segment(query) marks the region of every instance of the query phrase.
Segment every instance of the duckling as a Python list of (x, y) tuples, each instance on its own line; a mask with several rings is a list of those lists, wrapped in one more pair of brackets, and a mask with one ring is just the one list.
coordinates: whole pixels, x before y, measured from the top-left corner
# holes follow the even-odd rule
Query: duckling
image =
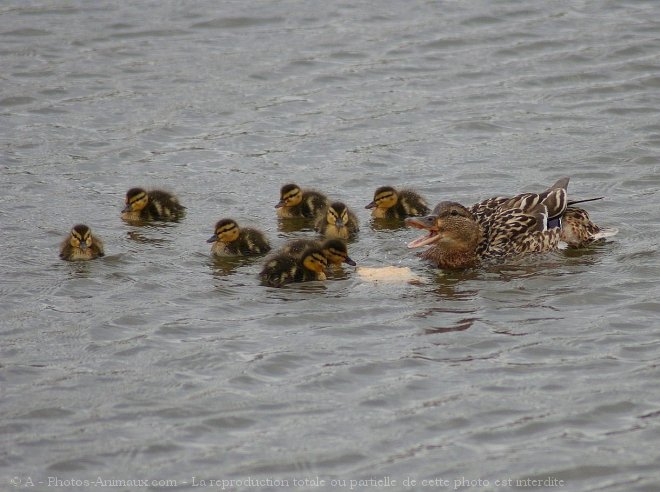
[(320, 247), (329, 264), (334, 266), (338, 266), (344, 263), (352, 266), (356, 266), (356, 262), (349, 257), (347, 247), (345, 242), (339, 239), (329, 239), (323, 242), (313, 239), (299, 239), (288, 242), (282, 249), (282, 253), (288, 254), (295, 257), (300, 256), (304, 251), (310, 247)]
[(73, 227), (65, 240), (61, 243), (59, 255), (61, 259), (72, 261), (83, 260), (89, 260), (104, 256), (104, 249), (102, 241), (97, 237), (93, 235), (90, 228), (86, 225), (82, 224), (78, 224)]
[(390, 186), (384, 186), (377, 189), (375, 192), (373, 201), (364, 208), (368, 209), (372, 209), (372, 216), (378, 219), (397, 220), (401, 220), (411, 216), (423, 216), (429, 214), (430, 209), (425, 199), (415, 192), (411, 190), (397, 190)]
[(260, 278), (263, 284), (274, 287), (280, 287), (286, 284), (294, 282), (302, 282), (320, 280), (326, 280), (325, 270), (327, 266), (327, 260), (321, 248), (313, 246), (308, 248), (298, 257), (293, 256), (285, 253), (278, 254), (267, 260), (263, 269), (260, 273)]
[(558, 249), (560, 240), (560, 228), (547, 228), (548, 208), (543, 204), (537, 203), (525, 210), (521, 208), (513, 208), (494, 212), (489, 219), (489, 227), (485, 230), (468, 208), (454, 202), (441, 202), (435, 207), (433, 214), (423, 217), (413, 217), (405, 219), (408, 226), (429, 230), (429, 234), (409, 243), (407, 247), (414, 248), (431, 244), (420, 256), (436, 264), (441, 269), (461, 269), (476, 267), (481, 260), (498, 259), (529, 253), (552, 251)]
[(280, 201), (274, 206), (277, 210), (277, 215), (281, 218), (291, 218), (295, 217), (314, 218), (318, 215), (324, 212), (328, 205), (328, 198), (323, 194), (313, 190), (304, 190), (295, 184), (287, 184), (282, 187), (280, 193)]
[(222, 219), (216, 223), (214, 234), (206, 241), (213, 244), (210, 252), (215, 256), (245, 256), (265, 254), (271, 249), (269, 242), (265, 236), (261, 231), (250, 228), (239, 228), (237, 222), (232, 219)]
[(358, 220), (354, 213), (342, 202), (333, 202), (327, 209), (325, 215), (321, 214), (318, 217), (315, 224), (315, 229), (323, 235), (329, 238), (337, 238), (346, 239), (358, 232), (359, 228), (358, 224)]
[(128, 221), (151, 220), (170, 220), (175, 221), (181, 218), (184, 214), (185, 207), (181, 205), (176, 197), (170, 193), (159, 190), (153, 190), (147, 191), (141, 188), (132, 188), (127, 191), (125, 201), (126, 205), (122, 212), (121, 218)]

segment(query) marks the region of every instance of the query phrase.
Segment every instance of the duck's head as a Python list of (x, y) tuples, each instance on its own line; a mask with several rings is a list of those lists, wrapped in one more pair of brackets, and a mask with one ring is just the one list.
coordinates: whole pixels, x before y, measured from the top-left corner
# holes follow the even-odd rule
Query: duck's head
[(302, 191), (298, 185), (294, 184), (287, 184), (282, 187), (280, 193), (280, 200), (275, 206), (275, 208), (288, 207), (296, 206), (301, 203), (302, 199)]
[(339, 239), (332, 239), (325, 241), (321, 247), (328, 263), (335, 265), (339, 265), (346, 262), (348, 265), (355, 266), (356, 262), (349, 257), (345, 242)]
[(232, 219), (222, 219), (216, 223), (214, 233), (207, 241), (207, 243), (213, 243), (217, 241), (220, 241), (227, 244), (238, 239), (240, 232), (237, 222)]
[(481, 234), (480, 228), (469, 211), (463, 206), (455, 202), (440, 202), (434, 209), (432, 214), (422, 217), (410, 217), (405, 220), (406, 225), (415, 228), (428, 230), (428, 234), (408, 243), (408, 248), (415, 248), (436, 243), (441, 243), (449, 248), (464, 249), (475, 247), (480, 240)]
[(78, 224), (73, 227), (71, 231), (69, 240), (71, 247), (78, 248), (84, 251), (89, 247), (91, 247), (93, 239), (92, 236), (91, 229), (87, 226), (83, 224)]
[(322, 249), (318, 247), (311, 247), (305, 250), (301, 256), (304, 267), (314, 272), (319, 273), (323, 273), (327, 267), (328, 260), (326, 258)]
[(349, 217), (348, 213), (348, 209), (346, 205), (342, 202), (333, 202), (328, 208), (326, 214), (326, 219), (327, 223), (333, 225), (338, 229), (344, 227), (348, 222)]
[(388, 186), (384, 186), (377, 189), (374, 194), (374, 198), (372, 202), (368, 204), (365, 208), (368, 209), (378, 208), (383, 209), (387, 209), (395, 206), (398, 201), (398, 194), (396, 190), (392, 187)]
[(132, 188), (127, 191), (125, 201), (125, 206), (121, 213), (134, 212), (139, 212), (145, 208), (148, 202), (148, 194), (144, 189), (140, 188)]

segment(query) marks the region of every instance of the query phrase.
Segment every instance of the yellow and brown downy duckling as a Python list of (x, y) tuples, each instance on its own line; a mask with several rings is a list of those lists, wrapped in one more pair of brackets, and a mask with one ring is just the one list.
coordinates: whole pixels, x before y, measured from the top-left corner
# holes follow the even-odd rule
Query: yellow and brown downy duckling
[(377, 189), (375, 192), (373, 201), (364, 208), (368, 209), (372, 209), (372, 217), (379, 219), (394, 220), (402, 220), (407, 217), (418, 216), (423, 216), (429, 214), (430, 209), (425, 199), (415, 192), (411, 190), (397, 190), (390, 186), (384, 186)]
[(326, 210), (325, 215), (321, 214), (317, 219), (315, 225), (315, 229), (327, 238), (336, 238), (347, 239), (359, 231), (358, 219), (352, 211), (342, 202), (333, 202)]
[(356, 262), (349, 257), (346, 243), (340, 239), (335, 238), (333, 239), (328, 239), (322, 242), (314, 239), (299, 239), (288, 242), (282, 249), (283, 253), (298, 257), (307, 249), (311, 247), (317, 247), (322, 250), (329, 264), (335, 266), (339, 266), (343, 263), (356, 267)]
[(590, 221), (585, 210), (569, 206), (579, 202), (567, 200), (568, 178), (562, 178), (543, 193), (526, 193), (511, 197), (494, 197), (467, 208), (455, 202), (440, 202), (431, 214), (425, 217), (405, 219), (408, 226), (429, 230), (429, 234), (408, 244), (412, 248), (428, 245), (432, 246), (420, 255), (436, 264), (440, 268), (456, 269), (473, 267), (483, 260), (492, 260), (532, 253), (557, 250), (562, 242), (575, 247), (616, 234), (616, 229), (601, 229)]
[(176, 221), (183, 217), (185, 209), (179, 202), (176, 196), (168, 192), (160, 190), (153, 190), (147, 191), (141, 188), (130, 188), (126, 194), (125, 207), (122, 211), (122, 219), (129, 221), (154, 220), (161, 220)]
[(260, 278), (263, 284), (274, 287), (280, 287), (287, 284), (295, 282), (302, 282), (322, 280), (326, 280), (325, 270), (328, 263), (322, 249), (316, 246), (312, 246), (304, 250), (299, 256), (295, 256), (285, 253), (281, 253), (274, 256), (267, 260), (263, 269), (260, 273)]
[(222, 219), (216, 223), (214, 233), (207, 241), (207, 243), (213, 243), (211, 253), (216, 256), (245, 256), (265, 254), (271, 249), (269, 242), (262, 232), (251, 228), (239, 228), (237, 222), (231, 219)]
[(85, 260), (89, 260), (104, 256), (104, 249), (102, 241), (97, 237), (93, 235), (90, 228), (86, 225), (82, 224), (78, 224), (73, 227), (68, 237), (61, 243), (59, 255), (61, 259), (72, 261)]
[(323, 194), (313, 190), (304, 190), (295, 184), (287, 184), (282, 187), (280, 193), (280, 200), (275, 206), (279, 218), (294, 218), (298, 217), (309, 218), (314, 218), (323, 213), (328, 205), (328, 198)]

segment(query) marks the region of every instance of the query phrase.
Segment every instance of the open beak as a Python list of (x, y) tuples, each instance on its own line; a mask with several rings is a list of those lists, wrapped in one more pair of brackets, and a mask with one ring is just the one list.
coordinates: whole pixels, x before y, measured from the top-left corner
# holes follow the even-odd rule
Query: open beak
[(217, 234), (214, 234), (205, 242), (209, 243), (213, 243), (217, 241), (218, 239), (218, 238)]
[(433, 215), (429, 215), (422, 217), (410, 217), (405, 219), (405, 224), (410, 227), (427, 230), (429, 233), (412, 241), (407, 244), (407, 248), (415, 248), (425, 246), (434, 242), (440, 238), (437, 223), (437, 216)]
[(364, 209), (371, 209), (376, 207), (376, 203), (377, 202), (373, 201), (364, 207), (366, 208)]

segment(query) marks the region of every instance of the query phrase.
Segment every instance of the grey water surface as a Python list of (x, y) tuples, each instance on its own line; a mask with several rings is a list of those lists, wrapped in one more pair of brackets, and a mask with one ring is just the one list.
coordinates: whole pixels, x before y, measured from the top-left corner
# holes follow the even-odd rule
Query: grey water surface
[[(476, 490), (657, 491), (660, 480), (660, 264), (658, 252), (660, 176), (660, 3), (654, 0), (498, 1), (148, 1), (17, 0), (0, 3), (0, 227), (0, 490), (202, 490)], [(606, 197), (584, 206), (599, 225), (619, 228), (619, 234), (604, 244), (461, 273), (442, 273), (423, 263), (404, 245), (420, 231), (375, 226), (364, 208), (379, 185), (414, 187), (432, 202), (450, 199), (470, 204), (490, 196), (540, 190), (567, 174), (572, 198)], [(358, 215), (362, 228), (348, 250), (360, 267), (407, 266), (419, 281), (373, 282), (349, 266), (329, 281), (272, 289), (258, 283), (263, 258), (231, 261), (211, 260), (207, 239), (222, 216), (265, 231), (277, 248), (290, 238), (314, 236), (313, 230), (290, 231), (276, 220), (280, 186), (293, 181), (345, 201)], [(134, 226), (120, 221), (124, 193), (134, 185), (175, 191), (188, 212), (180, 223)], [(107, 257), (92, 262), (70, 263), (58, 260), (58, 246), (73, 224), (86, 222), (105, 242)]]

